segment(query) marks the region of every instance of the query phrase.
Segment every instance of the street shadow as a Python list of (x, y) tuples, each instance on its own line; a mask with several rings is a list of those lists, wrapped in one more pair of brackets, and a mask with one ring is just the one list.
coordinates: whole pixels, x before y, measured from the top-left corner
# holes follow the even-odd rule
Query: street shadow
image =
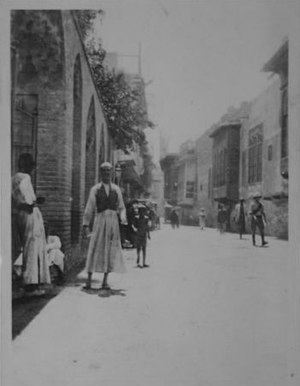
[[(69, 287), (76, 287), (81, 286), (86, 283), (87, 279), (84, 277), (77, 277), (67, 283), (66, 286)], [(92, 283), (96, 283), (98, 281), (96, 280), (92, 280)]]
[(81, 288), (81, 291), (87, 294), (92, 295), (97, 295), (100, 297), (106, 298), (112, 296), (121, 296), (125, 297), (126, 295), (127, 294), (123, 293), (127, 291), (123, 289), (107, 289), (91, 288), (89, 289)]
[(106, 298), (112, 296), (120, 296), (124, 297), (127, 295), (124, 292), (126, 291), (122, 289), (111, 289), (109, 290), (102, 290), (98, 292), (98, 296)]

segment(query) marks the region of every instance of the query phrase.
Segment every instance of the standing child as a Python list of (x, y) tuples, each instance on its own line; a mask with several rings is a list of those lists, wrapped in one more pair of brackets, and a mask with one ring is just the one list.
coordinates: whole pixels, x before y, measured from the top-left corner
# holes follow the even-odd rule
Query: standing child
[[(146, 264), (146, 255), (147, 237), (150, 241), (150, 225), (149, 227), (150, 220), (146, 213), (146, 207), (140, 203), (139, 208), (139, 212), (134, 216), (132, 227), (136, 235), (137, 262), (137, 266), (141, 268), (143, 267), (145, 268), (150, 266)], [(143, 266), (140, 265), (140, 254), (141, 250), (143, 255)]]

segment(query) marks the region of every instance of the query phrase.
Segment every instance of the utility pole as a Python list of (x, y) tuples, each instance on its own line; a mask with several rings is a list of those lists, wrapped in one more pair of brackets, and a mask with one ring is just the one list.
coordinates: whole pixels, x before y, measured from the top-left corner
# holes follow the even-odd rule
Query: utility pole
[(142, 49), (141, 42), (139, 42), (138, 60), (138, 73), (141, 78), (142, 76), (142, 65), (141, 61)]
[(142, 46), (140, 41), (139, 43), (138, 50), (138, 54), (127, 54), (117, 53), (117, 56), (120, 57), (126, 57), (137, 58), (138, 64), (138, 74), (141, 78), (142, 76)]

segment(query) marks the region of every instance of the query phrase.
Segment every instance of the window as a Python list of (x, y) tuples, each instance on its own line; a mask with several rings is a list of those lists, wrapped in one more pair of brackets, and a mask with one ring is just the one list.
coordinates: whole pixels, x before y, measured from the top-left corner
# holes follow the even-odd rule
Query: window
[(227, 154), (227, 149), (218, 149), (215, 154), (214, 156), (213, 175), (213, 186), (216, 187), (224, 185), (226, 182), (226, 174)]
[(186, 198), (194, 198), (194, 192), (195, 182), (193, 181), (187, 181), (186, 184)]
[(282, 91), (281, 100), (281, 157), (284, 158), (288, 156), (288, 96), (287, 89), (286, 89)]
[(248, 159), (248, 184), (254, 184), (258, 182), (261, 182), (262, 178), (262, 154), (263, 132), (263, 128), (262, 123), (249, 131), (249, 136)]
[(246, 155), (247, 151), (243, 151), (242, 156), (242, 177), (241, 175), (242, 182), (242, 186), (245, 186), (246, 184)]
[[(23, 153), (28, 153), (32, 154), (33, 158), (36, 159), (37, 135), (38, 98), (37, 94), (17, 94), (15, 100), (15, 108), (13, 118), (14, 120), (12, 128), (12, 174), (16, 173), (18, 168), (18, 158)], [(34, 188), (36, 183), (35, 170), (32, 175), (32, 181)]]
[(272, 155), (273, 152), (272, 145), (269, 145), (268, 148), (268, 160), (271, 161), (273, 157), (273, 153)]
[(212, 171), (210, 167), (208, 175), (208, 198), (212, 197), (211, 196), (211, 177)]

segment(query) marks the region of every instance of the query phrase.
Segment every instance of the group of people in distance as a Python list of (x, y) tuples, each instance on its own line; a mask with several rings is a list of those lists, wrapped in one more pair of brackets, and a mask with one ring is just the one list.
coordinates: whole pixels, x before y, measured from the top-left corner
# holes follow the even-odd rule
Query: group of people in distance
[[(265, 246), (269, 243), (265, 239), (265, 233), (264, 229), (267, 222), (265, 211), (262, 202), (260, 201), (262, 197), (260, 193), (258, 192), (253, 194), (253, 200), (250, 205), (250, 210), (247, 214), (247, 209), (245, 204), (245, 200), (242, 196), (237, 204), (236, 204), (234, 212), (234, 220), (238, 228), (238, 230), (241, 240), (246, 231), (246, 220), (248, 213), (251, 218), (251, 224), (252, 242), (255, 247), (256, 245), (256, 230), (258, 229), (260, 233), (261, 239), (261, 246)], [(219, 202), (218, 207), (217, 220), (218, 228), (221, 235), (226, 231), (226, 225), (228, 221), (228, 214), (224, 204)], [(206, 216), (205, 209), (202, 207), (198, 215), (199, 217), (199, 225), (201, 230), (204, 230)]]
[[(258, 229), (260, 233), (261, 239), (261, 246), (265, 246), (269, 243), (265, 239), (265, 225), (267, 224), (267, 220), (264, 208), (264, 206), (261, 201), (262, 196), (259, 192), (253, 193), (253, 199), (250, 205), (250, 209), (249, 214), (251, 218), (251, 224), (252, 242), (253, 246), (256, 246), (256, 230)], [(245, 200), (242, 196), (235, 208), (235, 221), (238, 226), (241, 240), (243, 235), (246, 231), (246, 223), (247, 211), (245, 205)]]

